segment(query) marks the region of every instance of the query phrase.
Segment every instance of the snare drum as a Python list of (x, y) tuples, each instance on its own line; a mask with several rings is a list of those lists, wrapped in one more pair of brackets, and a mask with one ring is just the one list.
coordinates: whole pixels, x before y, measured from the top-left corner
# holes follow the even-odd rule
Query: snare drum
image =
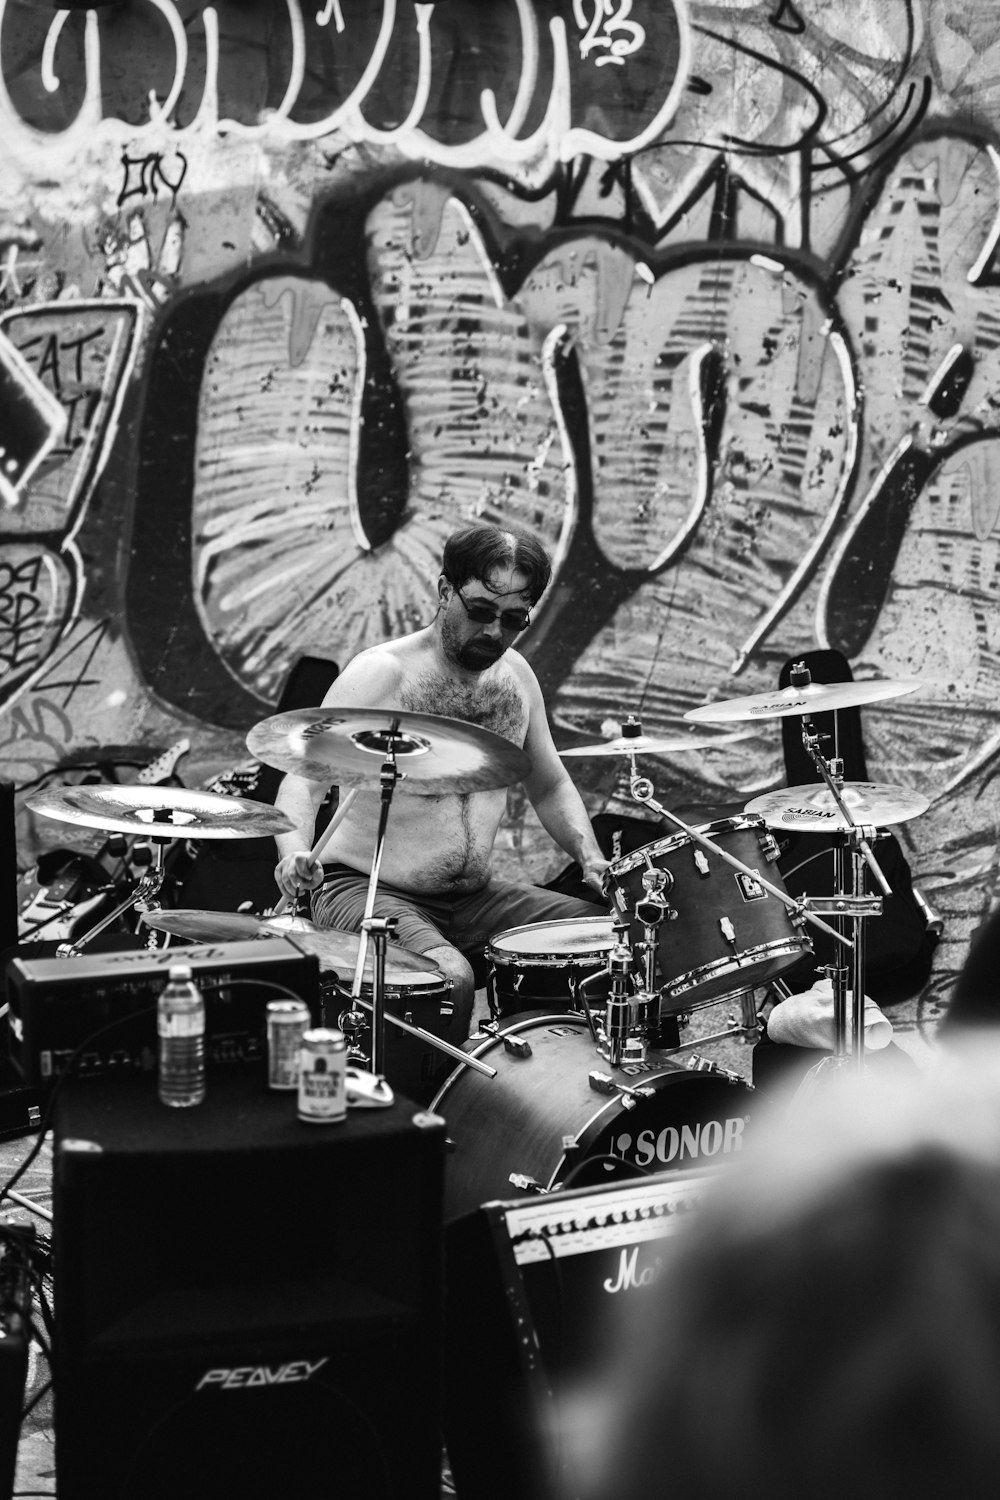
[(568, 1014), (536, 1017), (512, 1023), (472, 1053), (498, 1070), (493, 1080), (460, 1064), (450, 1076), (430, 1107), (445, 1118), (451, 1148), (445, 1162), (445, 1219), (455, 1219), (491, 1199), (511, 1197), (518, 1191), (511, 1174), (545, 1190), (589, 1184), (623, 1175), (707, 1167), (741, 1151), (754, 1091), (746, 1082), (721, 1073), (690, 1071), (682, 1063), (662, 1056), (615, 1071), (623, 1083), (650, 1092), (625, 1102), (620, 1094), (598, 1092), (591, 1083), (590, 1072), (611, 1073), (608, 1063), (597, 1053), (585, 1018)]
[(500, 932), (487, 944), (485, 952), (490, 965), (487, 980), (487, 994), (492, 1017), (501, 1018), (529, 1010), (583, 1009), (586, 1004), (604, 1003), (610, 986), (606, 976), (607, 956), (614, 942), (611, 918), (605, 914), (588, 917), (530, 924)]
[[(792, 917), (787, 907), (755, 880), (706, 850), (684, 832), (649, 844), (609, 865), (609, 893), (614, 907), (628, 923), (632, 946), (644, 941), (645, 929), (633, 913), (646, 894), (642, 878), (648, 869), (667, 873), (663, 896), (676, 917), (664, 920), (654, 929), (661, 1014), (697, 1008), (767, 982), (813, 949), (802, 929), (804, 919)], [(761, 817), (744, 815), (711, 823), (696, 830), (756, 872), (763, 866), (769, 883), (783, 890), (785, 885), (775, 862), (778, 850)]]

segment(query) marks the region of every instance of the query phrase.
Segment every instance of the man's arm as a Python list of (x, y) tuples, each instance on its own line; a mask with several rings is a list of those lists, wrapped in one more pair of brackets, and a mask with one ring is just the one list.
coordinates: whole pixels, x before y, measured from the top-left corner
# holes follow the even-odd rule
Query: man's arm
[(532, 770), (524, 781), (525, 790), (544, 828), (562, 849), (581, 865), (584, 880), (596, 891), (603, 894), (603, 879), (609, 863), (601, 851), (583, 800), (559, 756), (553, 741), (540, 689), (534, 674), (525, 662), (529, 725), (524, 747), (532, 762)]
[(294, 830), (275, 836), (279, 859), (275, 872), (275, 880), (283, 895), (293, 899), (302, 889), (315, 889), (322, 881), (322, 867), (309, 859), (309, 852), (313, 843), (316, 815), (327, 789), (325, 785), (288, 772), (281, 783), (275, 798), (275, 806), (285, 813), (295, 825)]

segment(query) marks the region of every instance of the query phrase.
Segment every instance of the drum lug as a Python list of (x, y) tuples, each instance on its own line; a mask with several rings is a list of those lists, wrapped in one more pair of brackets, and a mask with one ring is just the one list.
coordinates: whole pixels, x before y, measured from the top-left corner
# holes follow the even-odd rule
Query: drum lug
[(532, 1047), (525, 1037), (505, 1034), (503, 1038), (503, 1045), (506, 1052), (517, 1057), (526, 1058), (532, 1056)]
[(694, 846), (692, 852), (693, 862), (698, 873), (701, 878), (707, 878), (710, 874), (710, 866), (708, 858), (704, 851), (699, 846)]
[(653, 1088), (643, 1086), (636, 1088), (620, 1083), (609, 1075), (598, 1070), (592, 1070), (587, 1077), (591, 1089), (595, 1092), (606, 1095), (619, 1095), (624, 1109), (633, 1109), (639, 1100), (653, 1097), (654, 1092)]
[(508, 1175), (508, 1180), (511, 1186), (526, 1193), (545, 1194), (547, 1190), (544, 1185), (534, 1178), (522, 1173), (513, 1172)]

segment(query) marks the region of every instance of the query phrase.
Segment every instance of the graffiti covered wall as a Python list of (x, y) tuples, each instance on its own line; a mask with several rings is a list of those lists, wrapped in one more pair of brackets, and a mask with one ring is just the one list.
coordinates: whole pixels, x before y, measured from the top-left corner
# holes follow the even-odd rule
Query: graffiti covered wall
[[(974, 0), (745, 0), (737, 5), (685, 0), (255, 0), (140, 0), (90, 11), (0, 0), (0, 739), (4, 776), (26, 791), (77, 763), (192, 738), (188, 786), (243, 758), (246, 729), (273, 710), (292, 661), (303, 652), (344, 661), (360, 647), (430, 620), (441, 539), (464, 518), (513, 519), (532, 527), (556, 554), (557, 577), (523, 645), (542, 681), (561, 745), (592, 742), (629, 711), (653, 734), (682, 732), (687, 708), (772, 687), (790, 655), (822, 645), (842, 650), (857, 676), (920, 677), (922, 690), (864, 713), (870, 775), (924, 792), (931, 811), (900, 831), (921, 886), (948, 920), (935, 983), (944, 985), (996, 890), (1000, 373), (1000, 162), (996, 134), (1000, 17)], [(783, 783), (781, 736), (774, 722), (731, 725), (707, 751), (656, 757), (646, 765), (664, 802), (713, 810)], [(500, 855), (508, 870), (544, 879), (562, 859), (513, 801)], [(616, 762), (575, 761), (590, 809), (626, 805)], [(45, 834), (21, 811), (22, 862)]]

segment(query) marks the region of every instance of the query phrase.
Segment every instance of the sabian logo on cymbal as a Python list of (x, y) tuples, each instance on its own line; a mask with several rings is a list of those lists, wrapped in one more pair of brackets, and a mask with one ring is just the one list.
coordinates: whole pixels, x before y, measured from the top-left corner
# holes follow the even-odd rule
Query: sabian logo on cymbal
[(783, 811), (782, 816), (782, 821), (789, 822), (795, 819), (804, 818), (813, 819), (817, 818), (836, 819), (839, 815), (834, 809), (808, 808), (790, 808)]
[(766, 714), (781, 710), (787, 710), (791, 708), (806, 707), (806, 700), (801, 699), (792, 701), (783, 700), (765, 705), (751, 706), (749, 710), (751, 714)]
[(325, 732), (343, 722), (343, 718), (335, 717), (328, 717), (321, 719), (315, 720), (301, 730), (302, 738), (309, 738)]

